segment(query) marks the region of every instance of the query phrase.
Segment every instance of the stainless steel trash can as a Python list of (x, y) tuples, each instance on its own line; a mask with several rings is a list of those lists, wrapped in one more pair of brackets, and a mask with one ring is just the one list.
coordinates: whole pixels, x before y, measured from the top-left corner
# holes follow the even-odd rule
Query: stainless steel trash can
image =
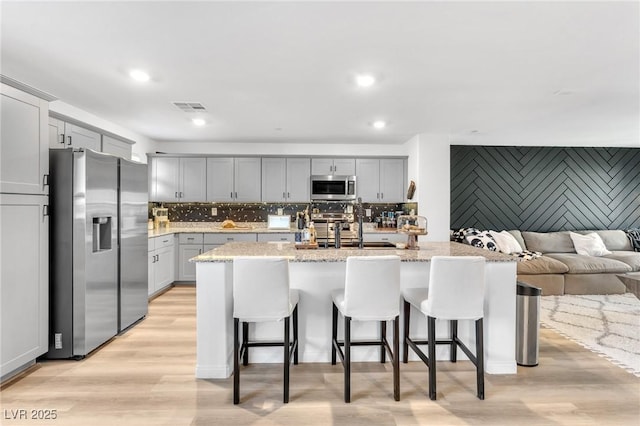
[(541, 289), (530, 285), (526, 283), (518, 281), (517, 286), (516, 317), (516, 361), (518, 365), (525, 366), (534, 366), (538, 365), (539, 343), (540, 297), (542, 293)]

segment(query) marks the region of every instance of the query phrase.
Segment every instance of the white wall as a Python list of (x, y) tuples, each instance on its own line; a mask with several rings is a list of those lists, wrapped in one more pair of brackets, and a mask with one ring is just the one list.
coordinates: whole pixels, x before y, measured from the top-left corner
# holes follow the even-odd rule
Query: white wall
[(109, 132), (127, 139), (134, 141), (135, 143), (132, 147), (132, 159), (146, 164), (147, 160), (146, 152), (154, 152), (156, 142), (153, 140), (106, 120), (100, 118), (92, 114), (61, 101), (57, 100), (49, 103), (49, 110), (73, 118), (79, 121)]

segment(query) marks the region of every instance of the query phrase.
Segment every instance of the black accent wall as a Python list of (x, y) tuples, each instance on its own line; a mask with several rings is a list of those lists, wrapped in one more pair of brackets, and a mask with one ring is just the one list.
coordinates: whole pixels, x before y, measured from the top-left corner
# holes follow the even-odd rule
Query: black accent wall
[(543, 232), (563, 230), (612, 229), (636, 228), (640, 226), (640, 148), (585, 148), (529, 147), (451, 146), (451, 229), (470, 227), (495, 230), (516, 229)]

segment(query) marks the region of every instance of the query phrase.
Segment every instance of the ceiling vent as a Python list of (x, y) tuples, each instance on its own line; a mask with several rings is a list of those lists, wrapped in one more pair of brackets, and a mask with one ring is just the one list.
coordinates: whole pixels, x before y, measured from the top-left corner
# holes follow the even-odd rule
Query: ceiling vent
[(191, 102), (175, 101), (171, 103), (181, 110), (188, 113), (193, 112), (206, 112), (206, 108), (201, 103), (197, 102)]

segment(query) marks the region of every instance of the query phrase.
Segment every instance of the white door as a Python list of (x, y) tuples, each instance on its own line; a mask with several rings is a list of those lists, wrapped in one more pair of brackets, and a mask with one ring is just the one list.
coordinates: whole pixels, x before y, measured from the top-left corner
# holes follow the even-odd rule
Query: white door
[(234, 158), (207, 158), (206, 163), (206, 187), (207, 201), (234, 201)]
[(338, 175), (356, 175), (355, 159), (333, 159), (333, 173), (331, 174)]
[(179, 245), (179, 256), (178, 265), (179, 269), (178, 276), (178, 281), (196, 281), (196, 270), (195, 263), (189, 262), (190, 259), (202, 253), (203, 249), (203, 245), (200, 244), (196, 245)]
[(310, 176), (311, 172), (310, 167), (310, 158), (286, 158), (286, 168), (287, 174), (286, 178), (287, 200), (289, 202), (305, 203), (310, 201)]
[(282, 202), (287, 201), (287, 189), (286, 185), (287, 181), (287, 161), (283, 158), (262, 158), (262, 201), (269, 202)]
[(405, 161), (401, 159), (380, 159), (380, 201), (386, 203), (399, 203), (404, 202), (405, 196), (404, 162)]
[(174, 202), (179, 200), (180, 162), (179, 158), (152, 157), (152, 180), (155, 184), (154, 199), (149, 201), (165, 201)]
[(333, 174), (333, 159), (327, 158), (312, 158), (311, 163), (312, 175), (328, 175)]
[(206, 201), (206, 158), (180, 158), (180, 176), (179, 201), (184, 202), (202, 202)]
[(243, 202), (257, 202), (261, 201), (261, 158), (256, 157), (236, 158), (234, 164), (234, 201)]
[(361, 197), (363, 202), (380, 202), (379, 175), (380, 177), (380, 160), (376, 159), (356, 159), (357, 193), (358, 197)]
[(65, 123), (65, 136), (66, 144), (76, 148), (85, 148), (100, 152), (101, 150), (101, 134), (85, 128), (69, 123)]
[(126, 159), (130, 160), (132, 152), (132, 145), (133, 144), (104, 135), (102, 137), (102, 152), (107, 153)]

